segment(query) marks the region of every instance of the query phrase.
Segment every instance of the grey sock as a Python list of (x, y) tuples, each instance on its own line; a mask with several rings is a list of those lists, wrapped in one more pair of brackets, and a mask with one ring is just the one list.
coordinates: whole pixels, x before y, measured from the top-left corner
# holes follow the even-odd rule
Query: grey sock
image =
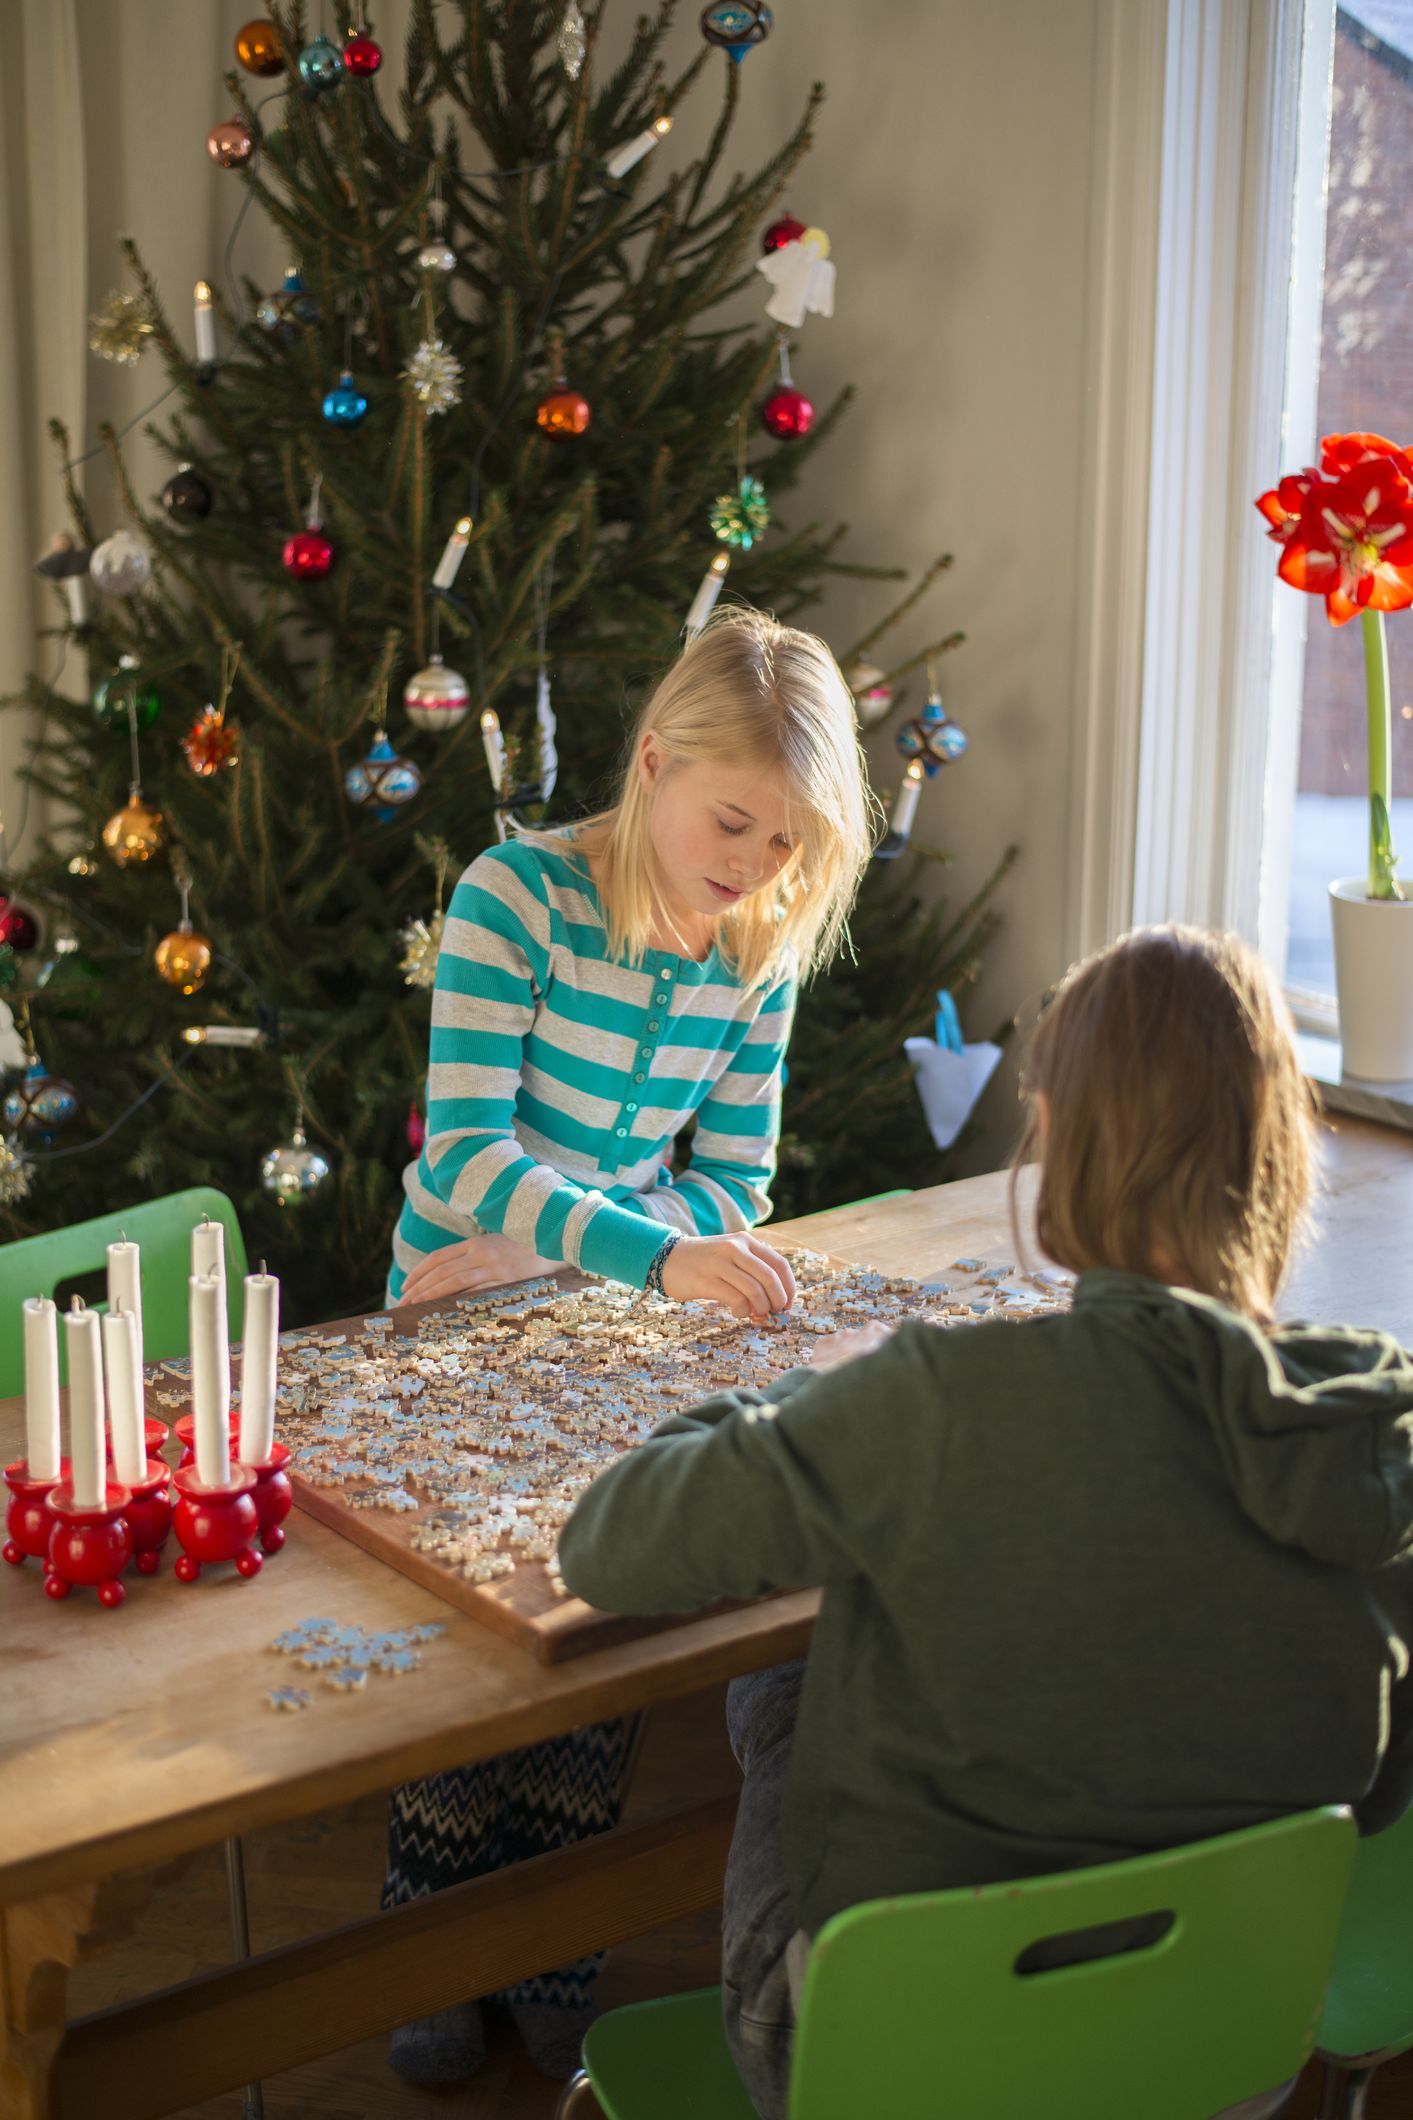
[(565, 2081), (582, 2067), (582, 2045), (586, 2032), (601, 2013), (596, 2004), (575, 2008), (545, 2003), (513, 2002), (508, 2005), (512, 2019), (532, 2059), (545, 2075)]
[(396, 2028), (391, 2035), (388, 2064), (397, 2075), (412, 2083), (436, 2084), (461, 2082), (474, 2074), (486, 2057), (486, 2033), (479, 2003), (473, 2001), (452, 2006)]

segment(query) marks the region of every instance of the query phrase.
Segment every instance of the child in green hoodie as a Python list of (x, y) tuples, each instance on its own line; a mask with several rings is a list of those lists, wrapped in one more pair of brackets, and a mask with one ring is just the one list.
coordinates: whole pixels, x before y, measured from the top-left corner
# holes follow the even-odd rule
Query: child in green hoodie
[[(1038, 1235), (1048, 1255), (1080, 1275), (1070, 1313), (945, 1330), (905, 1323), (894, 1335), (849, 1335), (765, 1391), (728, 1391), (670, 1420), (593, 1484), (564, 1530), (559, 1559), (570, 1590), (607, 1610), (649, 1615), (822, 1583), (825, 1592), (808, 1662), (734, 1682), (727, 1710), (744, 1781), (723, 1907), (724, 1996), (732, 2052), (763, 2120), (784, 2116), (794, 2012), (809, 1939), (834, 1912), (865, 1899), (1053, 1872), (1201, 1839), (1319, 1804), (1351, 1803), (1365, 1831), (1392, 1822), (1413, 1793), (1413, 1359), (1381, 1332), (1273, 1323), (1273, 1310), (1311, 1184), (1311, 1117), (1283, 1006), (1259, 959), (1236, 938), (1160, 927), (1133, 933), (1072, 970), (1039, 1023), (1026, 1068), (1028, 1123), (1016, 1164), (1039, 1153)], [(1238, 2110), (1274, 2111), (1278, 2093)]]

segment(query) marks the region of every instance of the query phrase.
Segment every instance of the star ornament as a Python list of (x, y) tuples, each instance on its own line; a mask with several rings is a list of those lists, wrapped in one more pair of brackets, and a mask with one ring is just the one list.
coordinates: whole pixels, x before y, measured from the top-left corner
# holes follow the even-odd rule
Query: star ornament
[(429, 416), (445, 413), (460, 401), (461, 363), (439, 338), (421, 341), (402, 372), (403, 378), (411, 387), (413, 395)]
[(136, 365), (154, 328), (141, 300), (130, 294), (113, 291), (89, 318), (89, 348), (101, 358), (125, 366)]
[(434, 984), (437, 958), (441, 943), (445, 922), (445, 914), (439, 908), (428, 922), (418, 918), (411, 921), (400, 931), (403, 950), (400, 966), (405, 983), (415, 988), (430, 988)]

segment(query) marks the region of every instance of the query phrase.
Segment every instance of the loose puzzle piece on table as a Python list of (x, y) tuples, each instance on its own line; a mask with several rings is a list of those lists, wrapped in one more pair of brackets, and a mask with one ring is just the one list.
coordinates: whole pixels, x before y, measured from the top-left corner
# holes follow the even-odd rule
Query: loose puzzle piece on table
[[(941, 1280), (924, 1284), (793, 1252), (799, 1294), (795, 1309), (775, 1320), (745, 1323), (705, 1303), (676, 1305), (605, 1282), (571, 1288), (552, 1278), (462, 1300), (408, 1322), (384, 1314), (347, 1330), (305, 1330), (282, 1337), (277, 1430), (294, 1455), (290, 1470), (311, 1487), (336, 1490), (349, 1508), (408, 1516), (411, 1547), (451, 1580), (489, 1586), (530, 1563), (562, 1598), (555, 1557), (558, 1534), (580, 1494), (608, 1463), (643, 1440), (664, 1416), (726, 1387), (761, 1387), (807, 1360), (822, 1335), (913, 1317), (945, 1330), (991, 1317), (1024, 1320), (1067, 1306), (1070, 1276), (960, 1258)], [(396, 1652), (416, 1649), (416, 1640), (384, 1637), (381, 1657), (328, 1621), (309, 1621), (276, 1644), (323, 1674), (412, 1669)]]

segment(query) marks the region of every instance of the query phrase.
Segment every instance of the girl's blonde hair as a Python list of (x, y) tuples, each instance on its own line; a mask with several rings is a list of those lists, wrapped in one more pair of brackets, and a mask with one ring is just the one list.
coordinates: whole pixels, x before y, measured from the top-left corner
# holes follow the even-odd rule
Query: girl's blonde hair
[(850, 693), (833, 656), (821, 639), (747, 608), (721, 614), (689, 644), (656, 685), (633, 726), (617, 804), (572, 828), (574, 847), (592, 858), (613, 954), (640, 963), (655, 924), (671, 924), (649, 828), (648, 795), (637, 760), (644, 733), (653, 729), (670, 764), (710, 763), (784, 770), (792, 853), (775, 878), (720, 919), (716, 938), (735, 975), (750, 987), (768, 978), (792, 955), (802, 977), (832, 956), (846, 935), (848, 916), (872, 850), (876, 819)]
[(1023, 1089), (1030, 1108), (1011, 1177), (1025, 1160), (1040, 1155), (1037, 1236), (1051, 1258), (1077, 1272), (1105, 1266), (1154, 1276), (1208, 1293), (1260, 1322), (1268, 1322), (1309, 1200), (1313, 1099), (1300, 1073), (1285, 1005), (1262, 961), (1239, 937), (1175, 925), (1135, 930), (1072, 968), (1039, 1019), (1024, 1063)]

